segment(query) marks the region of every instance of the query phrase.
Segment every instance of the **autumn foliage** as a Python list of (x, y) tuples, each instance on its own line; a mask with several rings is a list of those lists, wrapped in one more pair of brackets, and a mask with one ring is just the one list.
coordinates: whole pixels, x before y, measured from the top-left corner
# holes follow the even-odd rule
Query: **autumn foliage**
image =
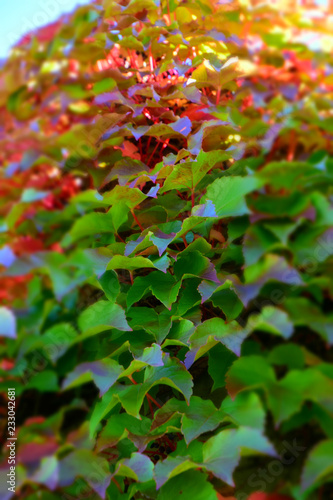
[[(14, 49), (0, 71), (0, 371), (4, 424), (0, 498), (36, 500), (77, 499), (146, 500), (325, 500), (331, 498), (333, 440), (332, 299), (333, 230), (332, 187), (333, 84), (332, 15), (289, 2), (269, 2), (194, 0), (103, 0), (79, 8), (67, 18), (26, 36)], [(7, 387), (16, 388), (16, 493), (7, 489)]]

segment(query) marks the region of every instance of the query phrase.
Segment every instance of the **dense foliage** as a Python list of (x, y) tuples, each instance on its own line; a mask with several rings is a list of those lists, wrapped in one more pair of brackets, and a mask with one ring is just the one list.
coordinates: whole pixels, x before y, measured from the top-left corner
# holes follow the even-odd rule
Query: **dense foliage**
[[(307, 10), (286, 2), (252, 5), (245, 1), (177, 0), (106, 0), (80, 8), (70, 17), (23, 40), (2, 68), (0, 78), (0, 190), (2, 201), (0, 216), (0, 324), (1, 388), (5, 405), (8, 386), (17, 389), (17, 498), (31, 500), (82, 499), (212, 500), (230, 498), (314, 500), (330, 498), (333, 446), (332, 296), (333, 238), (332, 180), (333, 76), (331, 17), (312, 18)], [(8, 468), (6, 443), (3, 449), (1, 499), (10, 499), (5, 478)]]

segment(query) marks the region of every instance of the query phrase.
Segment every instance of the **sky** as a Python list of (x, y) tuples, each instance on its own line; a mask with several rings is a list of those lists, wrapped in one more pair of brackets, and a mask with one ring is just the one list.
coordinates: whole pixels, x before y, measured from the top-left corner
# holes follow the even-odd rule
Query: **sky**
[(58, 18), (61, 14), (72, 11), (77, 5), (89, 3), (90, 0), (2, 0), (0, 3), (0, 59), (6, 58), (9, 54), (10, 48), (14, 43), (21, 39), (22, 36), (36, 28), (50, 23)]

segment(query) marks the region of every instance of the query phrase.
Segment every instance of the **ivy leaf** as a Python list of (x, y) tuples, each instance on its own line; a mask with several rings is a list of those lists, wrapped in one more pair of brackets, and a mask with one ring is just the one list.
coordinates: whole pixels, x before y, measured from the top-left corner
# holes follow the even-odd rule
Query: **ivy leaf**
[(45, 198), (49, 193), (47, 192), (42, 191), (38, 191), (33, 188), (26, 188), (22, 193), (21, 197), (21, 201), (27, 203), (38, 201)]
[(247, 388), (263, 388), (268, 387), (272, 384), (274, 384), (276, 380), (274, 372), (272, 368), (264, 358), (252, 355), (252, 356), (241, 357), (234, 362), (227, 374), (227, 383), (226, 385), (229, 395), (234, 398), (239, 392)]
[(269, 362), (274, 365), (284, 365), (291, 369), (303, 369), (305, 364), (305, 356), (306, 356), (301, 347), (296, 344), (290, 343), (279, 345), (272, 349), (268, 357)]
[(14, 253), (8, 245), (3, 246), (5, 247), (0, 248), (0, 265), (2, 266), (9, 267), (13, 264), (16, 259), (16, 257)]
[(97, 448), (100, 450), (116, 445), (120, 441), (128, 437), (133, 441), (138, 448), (144, 450), (147, 444), (145, 438), (149, 433), (151, 425), (151, 420), (146, 417), (141, 417), (141, 420), (125, 413), (121, 413), (119, 414), (113, 414), (109, 417), (105, 426), (99, 434), (97, 442)]
[(188, 444), (195, 439), (201, 434), (215, 429), (220, 424), (221, 418), (218, 410), (210, 400), (204, 400), (193, 395), (190, 400), (190, 404), (182, 418), (182, 432), (184, 435), (186, 443)]
[(142, 191), (137, 188), (131, 188), (127, 186), (123, 186), (117, 185), (113, 190), (109, 192), (104, 195), (104, 200), (108, 202), (109, 204), (114, 206), (119, 203), (125, 204), (129, 209), (133, 209), (143, 201), (147, 197)]
[(244, 273), (244, 279), (245, 283), (243, 284), (231, 277), (228, 278), (233, 282), (233, 287), (243, 304), (247, 306), (252, 299), (256, 297), (264, 285), (270, 281), (277, 281), (296, 286), (303, 286), (303, 281), (299, 273), (286, 262), (285, 259), (277, 255), (269, 254), (266, 255), (257, 263), (245, 268)]
[(39, 483), (44, 485), (51, 490), (54, 490), (57, 486), (59, 479), (59, 464), (58, 459), (54, 456), (43, 457), (40, 463), (40, 467), (33, 475), (31, 479), (35, 482)]
[(76, 368), (66, 378), (63, 383), (63, 388), (68, 389), (88, 382), (92, 380), (99, 389), (100, 393), (100, 396), (104, 395), (107, 390), (114, 384), (123, 370), (123, 367), (114, 360), (109, 358), (98, 361), (82, 363), (76, 366)]
[(147, 258), (141, 256), (135, 257), (128, 257), (119, 255), (115, 255), (111, 260), (107, 266), (107, 270), (118, 269), (125, 269), (131, 271), (142, 268), (157, 268), (157, 266), (165, 268), (166, 267), (168, 260), (166, 255), (163, 261), (162, 258), (154, 262)]
[(288, 339), (292, 336), (294, 329), (293, 323), (290, 320), (288, 315), (283, 311), (275, 307), (271, 306), (265, 306), (259, 315), (251, 315), (248, 320), (247, 326), (252, 330), (256, 329), (257, 330), (265, 331), (269, 333), (282, 336), (286, 339)]
[(201, 181), (208, 171), (212, 169), (216, 163), (226, 161), (230, 156), (223, 151), (214, 151), (206, 153), (201, 150), (196, 159), (192, 161), (186, 161), (177, 165), (175, 165), (172, 171), (165, 181), (163, 187), (160, 191), (162, 193), (166, 192), (172, 189), (190, 189), (193, 191), (199, 182)]
[(42, 372), (38, 372), (33, 375), (29, 380), (27, 386), (26, 384), (26, 389), (35, 389), (41, 392), (57, 392), (59, 389), (58, 378), (57, 374), (53, 371), (49, 370), (45, 370)]
[(137, 481), (142, 482), (146, 482), (152, 479), (153, 475), (154, 465), (148, 457), (139, 453), (132, 453), (130, 458), (124, 459), (118, 462), (114, 475), (128, 477)]
[[(279, 424), (287, 419), (301, 409), (303, 402), (309, 400), (317, 403), (332, 413), (333, 405), (333, 380), (314, 368), (309, 368), (305, 370), (292, 370), (282, 379), (276, 384), (268, 388), (268, 402), (277, 423)], [(281, 396), (282, 394), (284, 405), (281, 404)]]
[(248, 454), (265, 454), (277, 457), (277, 454), (273, 447), (258, 429), (252, 429), (245, 427), (241, 427), (238, 429), (229, 429), (222, 431), (208, 440), (203, 446), (203, 462), (206, 468), (210, 471), (217, 477), (228, 484), (234, 486), (232, 474), (239, 462), (240, 456), (245, 453)]
[(304, 297), (290, 297), (284, 302), (284, 306), (295, 326), (306, 326), (317, 332), (331, 346), (333, 342), (333, 319), (332, 315), (324, 314), (321, 311), (315, 304)]
[(121, 403), (126, 412), (134, 417), (138, 418), (140, 409), (143, 403), (144, 397), (149, 390), (156, 385), (167, 385), (177, 390), (182, 393), (188, 402), (192, 392), (192, 388), (193, 384), (191, 375), (180, 361), (175, 358), (170, 358), (169, 354), (163, 354), (163, 366), (147, 366), (144, 373), (144, 382), (129, 386), (125, 386), (120, 384), (116, 384), (112, 386), (102, 399), (95, 407), (90, 424), (90, 432), (93, 433), (101, 419), (119, 402)]
[[(217, 217), (221, 217), (238, 216), (248, 214), (249, 210), (246, 204), (245, 196), (251, 192), (259, 188), (261, 184), (255, 177), (233, 177), (229, 176), (218, 179), (208, 186), (206, 194), (202, 199), (204, 205), (209, 202), (213, 204), (216, 216)], [(192, 211), (192, 216), (199, 215), (198, 211), (203, 212), (195, 206)]]
[(230, 287), (229, 281), (227, 283), (217, 288), (211, 296), (211, 300), (215, 307), (219, 307), (225, 315), (228, 321), (236, 319), (241, 313), (243, 309), (243, 305), (239, 299), (236, 294)]
[(218, 343), (210, 349), (209, 352), (208, 371), (214, 382), (212, 390), (214, 390), (220, 387), (224, 387), (226, 383), (226, 375), (233, 362), (237, 359), (236, 355), (221, 343)]
[(182, 393), (188, 403), (192, 392), (193, 383), (191, 374), (186, 369), (184, 365), (178, 359), (169, 357), (171, 356), (165, 354), (163, 359), (164, 367), (148, 367), (145, 371), (144, 385), (148, 385), (151, 387), (157, 383), (170, 385)]
[(132, 331), (126, 320), (125, 312), (119, 305), (111, 303), (107, 301), (100, 300), (86, 309), (79, 317), (78, 322), (80, 330), (85, 333), (88, 331), (98, 332), (110, 328), (114, 328), (125, 331)]
[(114, 302), (119, 294), (120, 290), (120, 285), (118, 279), (117, 273), (113, 270), (109, 270), (104, 273), (103, 274), (98, 280), (107, 298), (112, 302)]
[(155, 338), (158, 343), (161, 343), (165, 338), (170, 330), (172, 321), (169, 311), (166, 311), (159, 314), (154, 310), (149, 308), (143, 307), (134, 307), (129, 310), (127, 314), (130, 319), (130, 325), (133, 330), (143, 329), (152, 334)]
[(143, 351), (143, 352), (141, 356), (136, 356), (135, 359), (151, 366), (163, 366), (162, 353), (161, 347), (157, 344), (153, 344), (149, 347), (146, 347)]
[(134, 280), (134, 283), (127, 295), (127, 307), (130, 307), (139, 300), (150, 290), (156, 298), (160, 300), (164, 304), (166, 308), (171, 309), (171, 305), (176, 301), (181, 282), (176, 280), (173, 276), (167, 273), (166, 274), (156, 271), (144, 277), (139, 277)]
[(241, 392), (232, 400), (229, 396), (224, 399), (221, 405), (220, 410), (221, 413), (225, 413), (235, 423), (240, 426), (245, 426), (258, 429), (263, 432), (266, 418), (266, 414), (259, 397), (255, 392)]
[(233, 352), (238, 356), (240, 355), (240, 347), (243, 341), (249, 333), (241, 328), (239, 324), (235, 322), (231, 322), (227, 324), (221, 318), (211, 318), (197, 327), (195, 331), (191, 336), (189, 340), (191, 347), (186, 359), (187, 366), (191, 366), (191, 364), (213, 347), (219, 342), (226, 346), (229, 350)]
[[(59, 487), (65, 487), (71, 485), (77, 477), (81, 477), (85, 479), (94, 491), (99, 494), (101, 498), (105, 498), (105, 493), (111, 479), (111, 474), (109, 471), (109, 466), (107, 460), (98, 456), (89, 450), (82, 449), (78, 449), (67, 455), (61, 460), (59, 462)], [(92, 465), (95, 472), (95, 474), (92, 474)]]
[(169, 500), (170, 498), (182, 500), (193, 500), (194, 498), (197, 500), (216, 500), (216, 492), (212, 484), (207, 480), (207, 476), (197, 470), (188, 470), (173, 477), (161, 488), (157, 497), (158, 500)]
[(199, 277), (207, 280), (219, 282), (217, 277), (215, 268), (208, 258), (203, 256), (199, 251), (195, 250), (196, 251), (191, 251), (182, 253), (175, 263), (174, 268), (175, 275), (178, 280), (183, 279), (190, 277)]
[(5, 307), (0, 307), (0, 335), (5, 337), (12, 338), (16, 338), (17, 333), (16, 332), (16, 319), (13, 313), (9, 308)]
[(104, 93), (111, 90), (116, 86), (116, 81), (111, 78), (104, 78), (104, 79), (100, 81), (95, 83), (93, 87), (93, 93), (97, 95)]
[(38, 342), (40, 341), (43, 347), (43, 350), (49, 357), (53, 362), (57, 361), (68, 349), (78, 337), (78, 333), (72, 325), (67, 323), (60, 323), (52, 327), (45, 332)]
[(177, 457), (169, 456), (164, 461), (160, 461), (156, 464), (154, 473), (154, 477), (156, 482), (157, 490), (162, 486), (169, 480), (191, 469), (199, 467), (198, 465), (189, 458), (191, 457)]
[(301, 483), (301, 487), (303, 491), (311, 489), (322, 482), (326, 478), (330, 478), (333, 471), (332, 461), (331, 460), (333, 452), (333, 439), (320, 441), (310, 452), (306, 459), (302, 473)]
[(68, 234), (62, 243), (66, 246), (73, 243), (77, 240), (87, 236), (91, 236), (95, 234), (113, 232), (113, 228), (112, 224), (113, 218), (111, 212), (103, 213), (94, 212), (85, 215), (76, 221)]

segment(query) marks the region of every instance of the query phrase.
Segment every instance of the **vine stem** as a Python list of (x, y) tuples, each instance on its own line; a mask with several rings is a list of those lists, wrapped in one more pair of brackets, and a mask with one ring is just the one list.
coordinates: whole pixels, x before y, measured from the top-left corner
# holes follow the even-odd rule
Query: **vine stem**
[(152, 420), (154, 417), (154, 411), (152, 405), (152, 404), (149, 398), (147, 396), (147, 402), (148, 400), (149, 409), (151, 414)]
[[(152, 396), (147, 393), (146, 394), (147, 399), (154, 403), (158, 408), (160, 408), (162, 407)], [(137, 382), (133, 379), (132, 375), (128, 375), (129, 380), (135, 385), (137, 385)]]
[[(179, 151), (176, 147), (168, 142), (167, 146), (171, 149), (172, 149), (176, 152), (178, 153)], [(163, 141), (159, 140), (159, 142), (162, 142), (160, 143), (165, 144), (166, 141)], [(169, 140), (170, 139), (166, 140), (169, 141)]]
[(121, 242), (126, 243), (122, 237), (117, 233), (115, 233), (118, 238), (119, 238)]
[(288, 161), (293, 161), (294, 159), (295, 152), (296, 146), (296, 134), (295, 130), (292, 130), (291, 132), (290, 143), (287, 158)]
[(144, 228), (141, 224), (136, 215), (137, 214), (135, 214), (133, 209), (131, 209), (131, 213), (134, 219), (140, 228), (142, 232), (143, 230), (144, 232)]
[(216, 105), (218, 105), (220, 100), (221, 94), (221, 89), (219, 86), (217, 91), (216, 98)]
[(171, 18), (170, 9), (169, 0), (166, 0), (167, 6), (167, 11), (168, 25), (171, 25)]
[(151, 46), (149, 46), (149, 58), (150, 70), (152, 74), (154, 70), (154, 60), (152, 54)]
[(149, 136), (147, 143), (147, 152), (145, 156), (145, 162), (148, 156), (149, 149), (152, 138), (152, 136)]
[(147, 165), (150, 166), (150, 162), (153, 158), (156, 151), (160, 143), (158, 142), (157, 142), (153, 151), (150, 157), (147, 162)]
[(117, 480), (113, 477), (112, 476), (112, 480), (118, 489), (120, 493), (123, 493), (120, 485)]
[(139, 146), (139, 150), (141, 159), (142, 162), (143, 158), (143, 154), (142, 147), (141, 139), (140, 137), (138, 142)]
[(151, 395), (147, 393), (146, 396), (149, 400), (150, 400), (159, 408), (163, 407), (151, 396)]

